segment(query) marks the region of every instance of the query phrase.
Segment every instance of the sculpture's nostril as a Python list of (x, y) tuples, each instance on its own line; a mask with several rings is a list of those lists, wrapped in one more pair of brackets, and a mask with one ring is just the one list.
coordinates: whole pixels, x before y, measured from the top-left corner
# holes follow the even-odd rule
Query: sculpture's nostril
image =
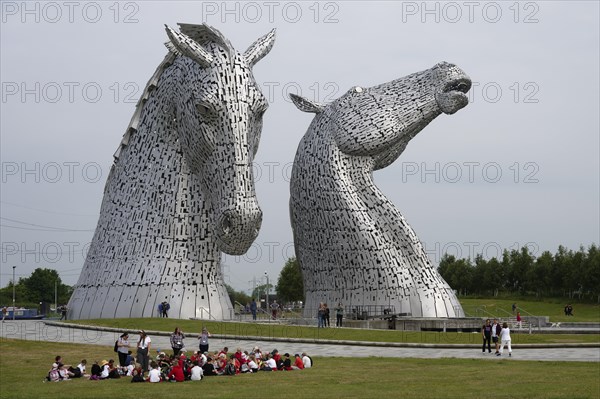
[(227, 215), (224, 215), (221, 225), (221, 229), (224, 235), (229, 235), (231, 231), (232, 227), (232, 224), (230, 216), (226, 214)]

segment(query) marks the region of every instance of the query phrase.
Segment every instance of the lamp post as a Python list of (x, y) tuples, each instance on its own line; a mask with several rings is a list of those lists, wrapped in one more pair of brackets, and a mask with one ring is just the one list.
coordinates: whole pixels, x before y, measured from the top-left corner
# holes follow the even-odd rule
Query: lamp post
[(15, 307), (15, 298), (16, 300), (15, 291), (16, 282), (15, 277), (15, 272), (16, 266), (13, 266), (13, 307), (12, 305), (13, 311), (13, 321), (15, 320), (15, 316), (16, 312)]
[(269, 283), (269, 277), (267, 271), (265, 271), (266, 283), (266, 309), (268, 313), (269, 311), (269, 292), (270, 288)]

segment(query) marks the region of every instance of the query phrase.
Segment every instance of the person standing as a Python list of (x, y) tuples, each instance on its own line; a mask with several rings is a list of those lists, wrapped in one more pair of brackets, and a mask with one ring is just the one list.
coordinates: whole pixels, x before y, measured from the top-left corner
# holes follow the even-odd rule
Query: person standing
[(324, 307), (324, 327), (330, 327), (330, 310), (327, 304), (325, 302)]
[(173, 352), (174, 357), (177, 357), (182, 348), (184, 347), (183, 340), (185, 336), (179, 327), (176, 327), (174, 331), (175, 332), (171, 334), (170, 341)]
[(117, 342), (117, 351), (119, 359), (119, 363), (121, 367), (125, 367), (128, 365), (127, 360), (129, 349), (130, 344), (128, 340), (129, 336), (128, 333), (123, 333), (119, 338)]
[(518, 326), (519, 329), (523, 328), (522, 327), (522, 320), (520, 312), (517, 312), (516, 319)]
[(324, 303), (321, 302), (319, 306), (317, 315), (318, 321), (318, 328), (320, 328), (324, 327), (325, 314), (325, 310)]
[(499, 335), (501, 330), (501, 326), (498, 323), (497, 319), (494, 319), (493, 321), (491, 333), (492, 342), (495, 344), (495, 353), (498, 354), (499, 352)]
[(163, 304), (163, 317), (168, 318), (168, 312), (170, 309), (170, 304), (166, 301), (164, 301)]
[(482, 352), (485, 353), (486, 343), (487, 342), (488, 353), (491, 353), (491, 344), (492, 326), (490, 320), (491, 319), (487, 319), (481, 330), (483, 339)]
[(257, 318), (257, 304), (254, 298), (253, 298), (251, 303), (250, 306), (250, 312), (251, 310), (253, 320), (256, 320)]
[(343, 318), (344, 310), (342, 303), (340, 302), (335, 309), (336, 313), (336, 327), (342, 327), (342, 322)]
[(158, 304), (158, 312), (160, 318), (164, 317), (163, 314), (163, 302), (162, 302)]
[(209, 338), (211, 335), (208, 331), (206, 327), (203, 327), (202, 330), (201, 335), (198, 337), (199, 341), (199, 351), (202, 355), (203, 354), (209, 350)]
[(273, 301), (273, 303), (269, 306), (271, 306), (272, 318), (274, 320), (278, 319), (277, 318), (277, 313), (279, 308), (279, 304), (275, 301)]
[(500, 340), (501, 342), (499, 352), (496, 356), (501, 356), (503, 352), (504, 346), (508, 346), (509, 357), (512, 356), (511, 339), (510, 334), (510, 330), (507, 322), (504, 322), (502, 326), (501, 332), (500, 335)]
[(142, 373), (148, 371), (149, 361), (149, 354), (151, 343), (151, 339), (147, 335), (145, 331), (141, 329), (140, 333), (140, 337), (137, 344), (137, 359), (140, 364), (142, 369)]
[(4, 324), (6, 316), (8, 312), (7, 308), (6, 307), (5, 305), (2, 309), (2, 321)]

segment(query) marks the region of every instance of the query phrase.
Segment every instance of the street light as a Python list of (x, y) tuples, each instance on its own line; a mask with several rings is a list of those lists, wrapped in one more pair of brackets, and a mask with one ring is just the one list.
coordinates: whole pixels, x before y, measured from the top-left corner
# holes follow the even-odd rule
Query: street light
[(267, 284), (266, 289), (266, 307), (267, 313), (269, 310), (269, 288), (270, 290), (269, 281), (269, 277), (267, 271), (265, 271), (266, 283)]
[(16, 283), (15, 276), (15, 272), (16, 266), (13, 266), (13, 307), (12, 305), (13, 311), (13, 321), (15, 320), (15, 316), (16, 312), (15, 307), (15, 287)]

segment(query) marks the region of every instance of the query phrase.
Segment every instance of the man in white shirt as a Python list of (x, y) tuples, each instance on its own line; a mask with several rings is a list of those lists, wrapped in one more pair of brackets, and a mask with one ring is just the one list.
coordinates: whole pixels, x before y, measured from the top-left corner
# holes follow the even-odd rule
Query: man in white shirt
[(203, 370), (199, 365), (197, 361), (194, 366), (191, 370), (191, 378), (189, 378), (193, 381), (199, 381), (202, 379), (203, 375)]
[(81, 372), (81, 376), (84, 376), (86, 372), (86, 366), (87, 362), (84, 358), (77, 366), (77, 367), (80, 371)]
[(272, 354), (269, 354), (268, 356), (268, 360), (265, 362), (268, 367), (272, 370), (277, 370), (277, 364), (275, 360), (273, 358)]
[(306, 353), (302, 353), (302, 360), (305, 368), (311, 368), (312, 366), (312, 361), (311, 359)]
[(148, 381), (153, 383), (161, 381), (160, 376), (160, 371), (156, 362), (152, 361), (151, 365), (151, 369), (149, 372), (149, 377)]

